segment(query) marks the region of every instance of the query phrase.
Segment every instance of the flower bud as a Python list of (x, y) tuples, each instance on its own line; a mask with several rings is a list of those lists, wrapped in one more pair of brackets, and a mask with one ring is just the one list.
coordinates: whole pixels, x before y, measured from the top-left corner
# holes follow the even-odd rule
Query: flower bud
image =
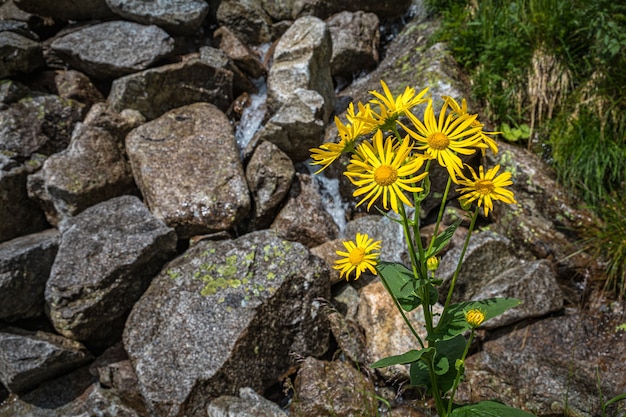
[(434, 256), (427, 259), (427, 269), (432, 272), (434, 272), (438, 269), (440, 261), (436, 256)]
[(465, 318), (468, 324), (473, 328), (475, 328), (481, 325), (485, 319), (485, 313), (479, 309), (470, 309), (469, 311), (465, 312)]

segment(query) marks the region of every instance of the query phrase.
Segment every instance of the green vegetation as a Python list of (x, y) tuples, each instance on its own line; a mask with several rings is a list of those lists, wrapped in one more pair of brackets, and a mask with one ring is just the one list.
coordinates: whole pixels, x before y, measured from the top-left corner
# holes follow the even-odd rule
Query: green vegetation
[(577, 193), (603, 220), (593, 229), (585, 232), (585, 242), (607, 265), (607, 288), (616, 289), (623, 298), (626, 290), (626, 229), (623, 225), (626, 217), (626, 198), (622, 197), (626, 181), (626, 53), (626, 3), (607, 0), (590, 1), (572, 0), (485, 0), (479, 2), (459, 0), (426, 0), (430, 9), (441, 18), (442, 26), (432, 41), (446, 41), (455, 58), (472, 80), (472, 98), (484, 108), (487, 117), (504, 133), (504, 140), (526, 143), (530, 149), (541, 150), (544, 157), (554, 165), (560, 182)]

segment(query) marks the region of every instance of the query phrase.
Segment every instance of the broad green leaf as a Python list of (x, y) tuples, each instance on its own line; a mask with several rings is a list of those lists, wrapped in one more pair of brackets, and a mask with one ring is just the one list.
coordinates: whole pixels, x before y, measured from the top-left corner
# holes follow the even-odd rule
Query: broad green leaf
[(467, 341), (461, 334), (456, 337), (451, 339), (435, 341), (434, 355), (426, 355), (418, 362), (412, 363), (410, 369), (410, 379), (411, 385), (423, 386), (427, 387), (427, 392), (432, 393), (432, 383), (426, 362), (429, 359), (434, 362), (435, 373), (437, 374), (437, 382), (439, 389), (442, 394), (448, 392), (452, 387), (457, 374), (456, 367), (450, 367), (449, 364), (454, 364), (457, 360), (461, 358)]
[(461, 223), (463, 219), (459, 219), (445, 229), (443, 233), (437, 235), (434, 242), (432, 247), (426, 255), (426, 259), (436, 255), (443, 250), (453, 237), (454, 233), (458, 227)]
[(504, 404), (493, 401), (483, 401), (478, 403), (464, 406), (455, 409), (447, 416), (452, 417), (534, 417), (534, 415), (524, 411), (504, 405)]
[(419, 281), (415, 279), (413, 273), (403, 265), (398, 263), (384, 262), (380, 262), (376, 268), (380, 276), (388, 286), (391, 293), (398, 301), (402, 308), (406, 311), (412, 311), (421, 304), (421, 300), (416, 292), (419, 285)]
[(465, 319), (465, 312), (474, 309), (479, 309), (485, 313), (485, 322), (490, 319), (502, 314), (507, 310), (521, 304), (519, 300), (511, 298), (492, 298), (484, 300), (464, 302), (450, 305), (443, 313), (439, 321), (437, 326), (431, 335), (429, 335), (428, 340), (448, 339), (465, 332), (471, 328)]
[(381, 359), (370, 366), (372, 368), (379, 368), (402, 364), (408, 364), (417, 361), (421, 358), (423, 354), (433, 350), (433, 348), (428, 348), (420, 350), (411, 350), (403, 354), (399, 355), (392, 356)]

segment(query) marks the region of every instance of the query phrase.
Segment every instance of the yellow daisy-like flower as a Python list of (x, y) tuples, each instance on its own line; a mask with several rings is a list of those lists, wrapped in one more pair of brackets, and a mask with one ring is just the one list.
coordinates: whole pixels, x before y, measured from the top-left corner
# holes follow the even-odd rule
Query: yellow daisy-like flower
[(461, 178), (458, 183), (463, 187), (456, 190), (462, 194), (459, 198), (463, 204), (468, 204), (476, 200), (478, 201), (478, 206), (484, 206), (484, 215), (488, 216), (489, 210), (493, 210), (493, 201), (498, 200), (510, 204), (516, 203), (513, 192), (503, 187), (512, 185), (511, 172), (505, 172), (496, 176), (501, 166), (497, 165), (486, 172), (485, 174), (483, 165), (479, 167), (479, 175), (469, 166), (473, 179)]
[(438, 118), (435, 117), (432, 100), (429, 100), (424, 116), (424, 124), (410, 112), (406, 114), (418, 132), (416, 132), (401, 124), (406, 131), (420, 144), (416, 148), (423, 151), (432, 158), (437, 160), (441, 166), (446, 167), (453, 181), (457, 182), (457, 176), (461, 175), (463, 162), (457, 154), (469, 155), (474, 153), (477, 148), (485, 147), (480, 138), (481, 127), (471, 127), (477, 116), (446, 114), (449, 103), (444, 102)]
[(344, 153), (351, 151), (353, 144), (349, 141), (343, 139), (338, 143), (327, 143), (323, 144), (318, 148), (312, 148), (308, 150), (311, 152), (311, 159), (313, 159), (310, 165), (322, 165), (322, 168), (315, 172), (316, 175), (325, 169)]
[(428, 173), (415, 174), (423, 166), (423, 158), (420, 156), (410, 157), (411, 149), (408, 136), (396, 147), (394, 137), (389, 137), (384, 140), (382, 131), (378, 130), (373, 136), (371, 145), (362, 144), (357, 148), (356, 157), (352, 158), (345, 174), (357, 188), (352, 195), (356, 197), (365, 195), (359, 202), (357, 206), (369, 200), (368, 211), (374, 202), (382, 195), (384, 208), (387, 209), (389, 203), (392, 210), (398, 213), (398, 201), (407, 205), (412, 206), (408, 198), (404, 195), (404, 191), (413, 192), (419, 192), (423, 189), (414, 185), (423, 179)]
[(333, 268), (341, 272), (340, 277), (346, 276), (347, 281), (351, 273), (355, 271), (355, 279), (358, 279), (362, 273), (368, 270), (375, 275), (376, 273), (375, 267), (378, 263), (378, 258), (381, 245), (381, 241), (375, 241), (366, 234), (356, 233), (356, 241), (344, 241), (343, 244), (347, 251), (338, 251), (335, 253), (343, 258), (336, 260)]
[(479, 326), (484, 322), (485, 318), (485, 314), (482, 310), (478, 309), (470, 309), (469, 311), (465, 312), (465, 319), (468, 324), (473, 328), (475, 328)]
[(379, 114), (372, 110), (368, 113), (361, 114), (362, 121), (373, 130), (378, 128), (387, 131), (391, 131), (398, 117), (406, 113), (412, 108), (429, 100), (424, 97), (428, 91), (428, 87), (417, 94), (414, 88), (407, 86), (404, 92), (395, 97), (391, 92), (385, 82), (382, 80), (380, 81), (384, 94), (374, 90), (368, 92), (376, 97), (369, 102), (378, 105), (379, 109)]
[[(494, 154), (497, 154), (498, 148), (495, 140), (487, 135), (494, 135), (502, 133), (500, 132), (484, 132), (483, 130), (484, 124), (480, 123), (477, 119), (472, 123), (472, 127), (479, 127), (482, 129), (479, 133), (482, 140), (489, 148)], [(458, 116), (466, 115), (473, 116), (473, 114), (469, 114), (467, 108), (467, 103), (465, 99), (462, 99), (461, 107), (452, 97), (446, 96), (441, 96), (449, 105), (452, 111)], [(483, 150), (483, 156), (484, 154), (484, 147)]]

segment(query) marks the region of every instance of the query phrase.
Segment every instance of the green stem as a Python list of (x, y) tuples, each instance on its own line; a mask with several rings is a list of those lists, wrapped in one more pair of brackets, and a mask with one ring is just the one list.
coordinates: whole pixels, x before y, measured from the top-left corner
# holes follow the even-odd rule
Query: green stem
[(450, 303), (455, 285), (460, 272), (463, 260), (469, 244), (470, 238), (476, 222), (479, 208), (478, 205), (472, 216), (470, 226), (467, 233), (461, 253), (453, 276), (451, 282), (450, 286), (444, 306), (442, 316), (444, 315)]
[[(453, 400), (458, 386), (463, 373), (462, 371), (463, 367), (459, 366), (452, 390), (450, 396), (450, 400), (449, 398), (447, 413), (451, 413), (451, 409), (453, 404)], [(475, 333), (475, 329), (472, 329), (467, 343), (462, 356), (460, 360), (464, 363), (473, 339)]]
[(438, 386), (437, 375), (435, 372), (433, 363), (430, 362), (428, 363), (430, 380), (432, 385), (433, 398), (434, 398), (438, 413), (438, 417), (444, 417), (447, 415), (446, 408), (443, 402), (440, 391)]
[(412, 325), (406, 316), (402, 308), (387, 283), (382, 274), (378, 273), (378, 275), (381, 279), (381, 281), (394, 302), (397, 309), (400, 313), (403, 319), (418, 342), (423, 350), (425, 346), (421, 338)]
[(434, 231), (428, 250), (430, 252), (434, 244), (436, 238), (438, 234), (439, 226), (442, 219), (447, 199), (448, 194), (451, 186), (452, 181), (452, 177), (449, 175), (444, 193), (442, 197), (441, 203)]

